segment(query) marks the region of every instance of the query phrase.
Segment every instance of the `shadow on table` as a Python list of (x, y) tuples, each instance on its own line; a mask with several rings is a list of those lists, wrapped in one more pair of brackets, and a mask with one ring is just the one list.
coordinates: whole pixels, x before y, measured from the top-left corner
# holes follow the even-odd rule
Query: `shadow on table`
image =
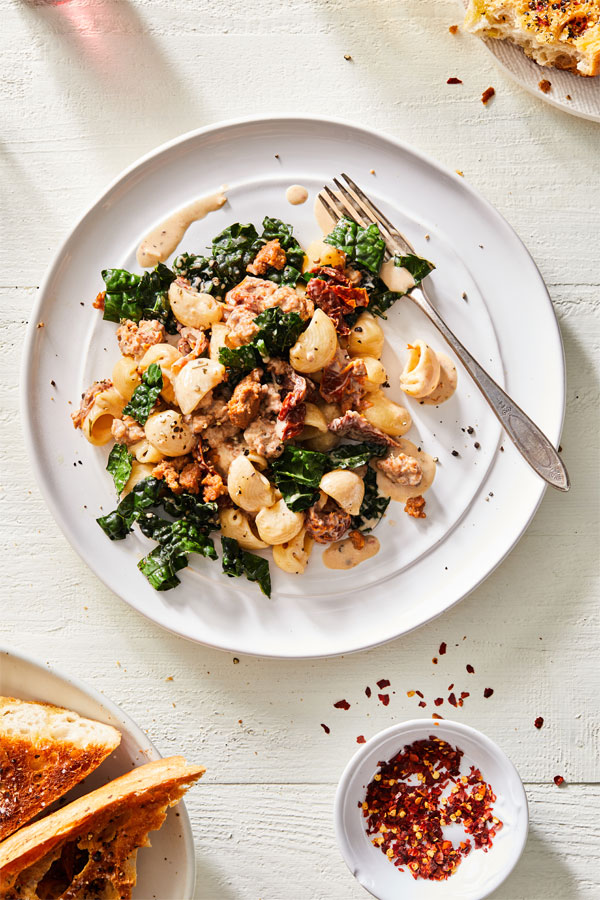
[(57, 126), (65, 112), (80, 117), (85, 125), (82, 136), (95, 138), (105, 159), (108, 154), (117, 165), (122, 166), (124, 143), (136, 155), (202, 123), (202, 104), (198, 97), (198, 81), (194, 81), (193, 88), (179, 77), (173, 62), (164, 55), (151, 33), (151, 19), (143, 20), (131, 4), (123, 0), (102, 0), (84, 5), (79, 3), (49, 3), (42, 0), (21, 0), (23, 11), (36, 40), (43, 42), (56, 83), (48, 88), (49, 102), (65, 108), (57, 111)]
[(537, 829), (531, 827), (523, 856), (512, 874), (491, 896), (494, 900), (543, 900), (550, 896), (568, 898), (578, 896), (578, 883), (561, 859), (557, 857), (556, 851)]

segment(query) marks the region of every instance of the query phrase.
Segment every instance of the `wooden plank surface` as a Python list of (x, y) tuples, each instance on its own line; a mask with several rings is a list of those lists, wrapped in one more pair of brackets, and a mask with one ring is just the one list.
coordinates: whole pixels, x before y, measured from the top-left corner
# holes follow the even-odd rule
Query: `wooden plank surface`
[[(356, 738), (418, 713), (407, 691), (419, 688), (429, 703), (452, 683), (472, 694), (452, 716), (484, 730), (506, 750), (525, 780), (531, 801), (531, 839), (516, 872), (495, 896), (508, 900), (591, 898), (599, 895), (597, 811), (599, 771), (598, 724), (598, 364), (600, 357), (600, 257), (595, 249), (600, 228), (599, 126), (567, 116), (521, 91), (497, 68), (482, 46), (466, 35), (447, 32), (461, 12), (455, 0), (295, 0), (291, 2), (224, 0), (73, 0), (66, 4), (0, 0), (5, 44), (3, 55), (3, 237), (0, 246), (0, 353), (1, 543), (3, 555), (0, 643), (28, 653), (96, 685), (146, 729), (163, 752), (181, 751), (207, 765), (207, 777), (189, 799), (198, 853), (198, 899), (315, 900), (365, 896), (340, 861), (331, 824), (331, 804), (340, 770), (356, 748)], [(574, 483), (570, 495), (547, 494), (526, 535), (502, 566), (473, 594), (445, 616), (401, 640), (357, 656), (307, 663), (240, 658), (190, 644), (150, 625), (107, 590), (69, 547), (42, 501), (25, 456), (19, 422), (18, 375), (23, 332), (44, 268), (76, 218), (118, 172), (152, 147), (185, 131), (229, 116), (280, 113), (330, 114), (384, 129), (458, 170), (504, 214), (526, 243), (548, 284), (563, 331), (569, 381), (563, 451)], [(380, 678), (390, 679), (394, 693), (387, 709), (363, 693)], [(480, 102), (481, 92), (492, 84), (498, 94), (486, 108)], [(436, 667), (430, 662), (442, 640), (449, 650)], [(559, 772), (569, 784), (559, 791), (550, 780)], [(347, 713), (332, 708), (343, 697), (352, 704)], [(461, 77), (463, 85), (446, 85), (449, 75)], [(546, 720), (540, 732), (532, 724), (539, 714)]]

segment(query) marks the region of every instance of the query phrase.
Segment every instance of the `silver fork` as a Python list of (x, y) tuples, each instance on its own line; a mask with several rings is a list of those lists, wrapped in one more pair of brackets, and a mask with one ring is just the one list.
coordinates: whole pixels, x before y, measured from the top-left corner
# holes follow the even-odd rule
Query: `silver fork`
[[(568, 491), (570, 487), (568, 472), (556, 450), (548, 439), (536, 425), (491, 377), (475, 359), (448, 327), (433, 305), (423, 284), (407, 295), (427, 316), (439, 330), (471, 376), (517, 449), (537, 474), (553, 487), (562, 491)], [(405, 255), (415, 253), (414, 248), (348, 175), (341, 173), (346, 185), (336, 178), (332, 179), (340, 193), (340, 198), (326, 185), (318, 198), (330, 216), (336, 221), (342, 217), (350, 218), (361, 225), (377, 224), (386, 243), (385, 259), (389, 259), (396, 254)]]

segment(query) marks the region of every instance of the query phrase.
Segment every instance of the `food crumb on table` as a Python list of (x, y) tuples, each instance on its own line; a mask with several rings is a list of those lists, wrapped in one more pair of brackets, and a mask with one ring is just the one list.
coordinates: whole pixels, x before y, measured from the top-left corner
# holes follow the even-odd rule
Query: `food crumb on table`
[(542, 92), (546, 94), (550, 92), (552, 85), (550, 81), (545, 78), (538, 83), (538, 87)]
[(490, 86), (485, 90), (484, 90), (482, 94), (481, 101), (483, 105), (487, 105), (488, 103), (496, 93), (494, 88)]

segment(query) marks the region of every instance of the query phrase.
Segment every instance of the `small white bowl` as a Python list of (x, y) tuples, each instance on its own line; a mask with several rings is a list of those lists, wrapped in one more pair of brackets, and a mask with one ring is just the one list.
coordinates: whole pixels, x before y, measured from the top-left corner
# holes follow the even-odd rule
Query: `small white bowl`
[[(488, 896), (506, 879), (517, 863), (525, 846), (528, 830), (528, 809), (526, 795), (518, 772), (503, 751), (485, 735), (466, 725), (447, 720), (420, 719), (400, 723), (377, 734), (357, 751), (342, 774), (335, 797), (334, 820), (338, 843), (347, 866), (362, 886), (379, 900), (396, 900), (400, 897), (416, 900), (444, 899), (477, 900)], [(388, 761), (406, 745), (432, 735), (442, 739), (464, 751), (460, 774), (468, 773), (470, 764), (477, 767), (496, 795), (494, 814), (504, 823), (488, 851), (473, 849), (448, 880), (440, 882), (413, 878), (407, 868), (401, 873), (371, 841), (366, 832), (365, 819), (359, 805), (364, 800), (367, 787), (377, 770), (379, 761)]]

